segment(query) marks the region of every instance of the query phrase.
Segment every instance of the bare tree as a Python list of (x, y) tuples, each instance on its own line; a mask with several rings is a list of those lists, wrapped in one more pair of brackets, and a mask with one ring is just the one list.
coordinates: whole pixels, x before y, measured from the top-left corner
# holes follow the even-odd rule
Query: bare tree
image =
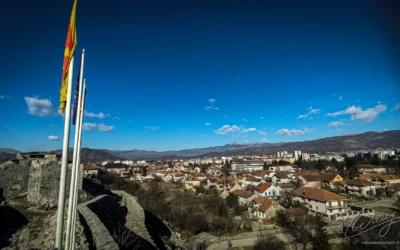
[[(126, 247), (131, 247), (138, 239), (139, 241), (139, 237), (126, 227), (118, 223), (118, 228), (114, 230), (114, 232), (113, 237), (119, 246)], [(139, 242), (131, 249), (135, 250), (139, 249), (140, 245)]]

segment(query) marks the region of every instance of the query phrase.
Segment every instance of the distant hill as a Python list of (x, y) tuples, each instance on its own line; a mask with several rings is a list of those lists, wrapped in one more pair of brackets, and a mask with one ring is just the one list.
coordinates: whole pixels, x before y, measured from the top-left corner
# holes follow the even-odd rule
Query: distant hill
[[(178, 150), (164, 151), (160, 152), (156, 151), (149, 151), (136, 149), (130, 150), (116, 150), (98, 149), (82, 148), (81, 155), (81, 160), (85, 162), (91, 161), (96, 162), (109, 160), (113, 161), (123, 159), (160, 159), (183, 158), (214, 156), (243, 155), (261, 154), (266, 153), (272, 154), (278, 151), (285, 151), (292, 152), (295, 150), (311, 153), (334, 152), (353, 150), (384, 148), (400, 148), (400, 130), (394, 130), (382, 132), (368, 132), (360, 134), (347, 135), (323, 138), (319, 139), (299, 142), (277, 143), (240, 143), (236, 142), (222, 146)], [(16, 154), (20, 151), (14, 149), (6, 148), (0, 148), (0, 160), (15, 158)], [(70, 147), (69, 155), (69, 159), (72, 160), (73, 151)], [(61, 152), (60, 149), (55, 151)]]
[[(290, 142), (278, 145), (269, 145), (263, 144), (257, 147), (252, 147), (226, 152), (230, 155), (248, 155), (268, 153), (275, 153), (279, 151), (285, 151), (292, 152), (295, 150), (299, 150), (303, 152), (312, 153), (339, 152), (343, 151), (368, 149), (385, 148), (400, 148), (400, 130), (391, 130), (393, 131), (377, 132), (368, 132), (360, 134), (345, 135), (341, 136), (330, 137), (313, 140), (298, 142)], [(220, 153), (208, 153), (201, 155), (201, 157), (210, 156), (222, 156), (228, 154)]]

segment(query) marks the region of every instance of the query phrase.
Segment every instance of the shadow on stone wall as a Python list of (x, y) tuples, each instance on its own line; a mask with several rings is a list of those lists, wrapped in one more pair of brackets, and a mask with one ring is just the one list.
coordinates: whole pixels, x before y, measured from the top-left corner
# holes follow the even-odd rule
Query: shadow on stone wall
[(26, 217), (17, 210), (9, 206), (0, 206), (0, 249), (9, 245), (9, 240), (14, 233), (15, 233), (21, 228), (28, 223), (28, 221)]
[(171, 231), (170, 230), (164, 223), (164, 222), (150, 212), (146, 210), (144, 210), (145, 216), (145, 224), (148, 231), (153, 240), (157, 247), (161, 250), (167, 250), (167, 249), (162, 239), (164, 237), (168, 239), (170, 239), (172, 235)]

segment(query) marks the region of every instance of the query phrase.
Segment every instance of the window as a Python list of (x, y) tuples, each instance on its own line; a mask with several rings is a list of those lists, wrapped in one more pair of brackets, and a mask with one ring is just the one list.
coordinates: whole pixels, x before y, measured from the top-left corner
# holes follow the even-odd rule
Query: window
[(318, 210), (318, 206), (316, 206), (316, 210)]

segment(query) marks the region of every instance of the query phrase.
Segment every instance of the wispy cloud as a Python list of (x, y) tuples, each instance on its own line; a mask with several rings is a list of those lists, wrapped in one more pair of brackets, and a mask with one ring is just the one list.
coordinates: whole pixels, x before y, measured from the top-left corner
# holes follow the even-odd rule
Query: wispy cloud
[(395, 110), (399, 110), (400, 108), (400, 103), (397, 103), (394, 107), (393, 109)]
[(263, 118), (265, 117), (260, 117), (261, 120), (265, 119)]
[(309, 117), (312, 117), (310, 116), (318, 113), (319, 113), (321, 109), (315, 109), (311, 107), (313, 106), (311, 106), (308, 108), (309, 112), (303, 115), (300, 115), (296, 118), (299, 119), (305, 119)]
[(226, 115), (224, 115), (224, 118), (228, 118), (228, 116)]
[(92, 131), (97, 128), (97, 124), (95, 123), (83, 123), (82, 128), (84, 131), (88, 131), (88, 132)]
[(220, 108), (216, 107), (213, 107), (215, 106), (211, 105), (206, 107), (203, 109), (208, 110), (217, 110)]
[(36, 142), (36, 145), (40, 146), (44, 146), (46, 144), (41, 142)]
[(99, 131), (102, 132), (110, 132), (114, 130), (115, 130), (115, 126), (108, 126), (103, 123), (97, 125)]
[(264, 142), (268, 142), (268, 139), (266, 138), (262, 138), (263, 143)]
[(344, 125), (344, 123), (339, 121), (333, 121), (335, 122), (331, 122), (327, 125), (330, 127), (338, 127)]
[(246, 119), (242, 118), (242, 121), (245, 122), (246, 122)]
[(213, 131), (217, 134), (221, 135), (225, 135), (233, 133), (240, 131), (240, 128), (238, 126), (234, 125), (233, 126), (227, 125), (225, 125), (223, 126), (217, 130)]
[(211, 98), (207, 100), (209, 101), (207, 102), (211, 103), (215, 103), (217, 100), (213, 98)]
[(58, 141), (61, 139), (57, 136), (50, 135), (49, 137), (48, 135), (48, 139), (51, 141)]
[(7, 99), (11, 97), (7, 95), (8, 96), (4, 95), (0, 95), (0, 99)]
[(85, 110), (84, 113), (84, 115), (90, 118), (96, 118), (103, 119), (109, 116), (110, 115), (105, 115), (105, 114), (101, 112), (97, 114), (96, 113), (92, 113)]
[(17, 130), (17, 129), (8, 125), (4, 125), (4, 128), (8, 130), (10, 132), (16, 132)]
[(358, 106), (354, 106), (354, 105), (349, 107), (345, 110), (339, 111), (332, 113), (328, 113), (327, 116), (335, 117), (341, 115), (350, 115), (352, 120), (360, 120), (366, 122), (370, 122), (374, 120), (380, 113), (384, 112), (387, 108), (387, 106), (383, 104), (380, 104), (373, 108), (369, 108), (365, 110), (362, 110), (362, 108)]
[(208, 123), (203, 124), (206, 126), (210, 126), (212, 124), (208, 122)]
[(267, 135), (267, 132), (259, 130), (258, 132), (262, 135)]
[(285, 128), (286, 129), (281, 129), (276, 132), (276, 134), (283, 136), (292, 136), (303, 135), (310, 131), (311, 131), (311, 130), (307, 128), (302, 130), (294, 129), (290, 130)]
[(160, 127), (158, 126), (149, 126), (145, 127), (146, 130), (144, 131), (156, 131), (160, 129)]
[(343, 97), (341, 96), (340, 95), (338, 99), (341, 101), (342, 101)]
[(120, 120), (122, 119), (118, 117), (114, 117), (114, 118), (111, 119), (113, 120)]
[(237, 82), (240, 82), (241, 79), (239, 75), (236, 79)]
[(242, 129), (243, 134), (244, 133), (255, 132), (258, 130), (255, 128), (249, 128), (247, 129)]
[(50, 116), (50, 115), (54, 114), (53, 109), (52, 102), (48, 99), (40, 99), (37, 97), (24, 97), (26, 103), (28, 107), (28, 113), (32, 115), (41, 117)]

